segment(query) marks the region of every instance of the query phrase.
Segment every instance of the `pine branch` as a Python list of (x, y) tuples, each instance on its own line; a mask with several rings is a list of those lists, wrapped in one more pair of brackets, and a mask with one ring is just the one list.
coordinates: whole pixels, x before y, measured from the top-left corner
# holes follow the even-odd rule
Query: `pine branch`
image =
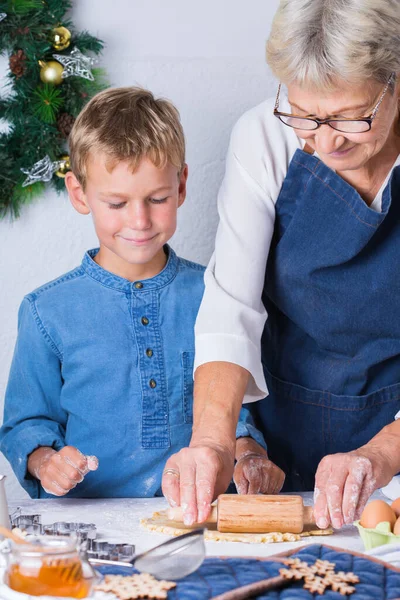
[(66, 79), (63, 88), (65, 92), (64, 101), (64, 109), (69, 113), (76, 117), (88, 100), (100, 91), (108, 87), (105, 70), (100, 68), (93, 68), (92, 72), (95, 78), (94, 81), (73, 77)]
[(6, 98), (0, 98), (0, 118), (7, 118), (7, 114), (10, 108), (11, 104), (11, 100)]
[[(72, 1), (66, 0), (61, 1), (59, 0), (46, 0), (47, 8), (50, 14), (54, 16), (54, 22), (62, 21), (65, 13), (71, 9), (73, 5)], [(68, 27), (65, 21), (62, 25)]]
[(13, 208), (15, 216), (18, 217), (20, 214), (20, 205), (24, 205), (32, 202), (32, 200), (41, 196), (45, 189), (45, 184), (42, 182), (38, 182), (22, 188), (22, 184), (18, 184), (14, 189), (13, 194)]
[(7, 13), (14, 13), (17, 15), (25, 15), (31, 11), (38, 11), (43, 10), (43, 5), (41, 0), (9, 0), (8, 5), (8, 9)]
[(97, 54), (103, 50), (104, 45), (103, 41), (96, 38), (90, 35), (87, 31), (83, 31), (74, 35), (74, 45), (79, 48), (82, 53), (89, 52), (93, 52)]
[(33, 104), (33, 110), (37, 117), (46, 123), (55, 123), (57, 112), (63, 104), (63, 101), (61, 97), (61, 90), (49, 84), (47, 84), (38, 87), (34, 92)]
[[(21, 208), (43, 192), (45, 185), (41, 180), (27, 187), (21, 187), (27, 176), (20, 169), (31, 170), (47, 155), (55, 162), (67, 153), (66, 137), (74, 118), (93, 95), (107, 86), (104, 70), (97, 68), (91, 70), (95, 78), (93, 82), (77, 76), (66, 78), (58, 85), (41, 82), (39, 61), (46, 63), (54, 59), (55, 49), (52, 44), (52, 30), (61, 24), (72, 32), (71, 45), (65, 50), (68, 54), (75, 46), (83, 53), (101, 53), (104, 43), (86, 31), (76, 32), (67, 13), (72, 7), (72, 0), (0, 0), (0, 11), (8, 15), (0, 23), (0, 52), (12, 59), (6, 81), (11, 94), (0, 98), (0, 117), (4, 117), (9, 125), (9, 131), (0, 134), (0, 220), (8, 215), (14, 218), (20, 215)], [(65, 189), (64, 178), (54, 176), (50, 183), (58, 191)]]
[(60, 192), (65, 191), (65, 179), (61, 177), (56, 176), (55, 175), (53, 184), (57, 192)]

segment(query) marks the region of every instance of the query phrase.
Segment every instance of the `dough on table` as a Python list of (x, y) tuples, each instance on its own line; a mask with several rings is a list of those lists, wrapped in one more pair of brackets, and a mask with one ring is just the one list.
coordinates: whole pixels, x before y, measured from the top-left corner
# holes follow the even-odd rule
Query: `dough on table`
[[(210, 541), (242, 542), (249, 543), (260, 543), (291, 542), (300, 540), (304, 537), (316, 535), (329, 535), (333, 533), (333, 529), (319, 530), (306, 530), (299, 534), (291, 533), (272, 532), (268, 533), (224, 533), (218, 531), (216, 523), (206, 522), (200, 526), (206, 527), (205, 536), (205, 540)], [(183, 523), (169, 520), (167, 514), (167, 510), (154, 512), (151, 518), (141, 519), (140, 523), (142, 527), (152, 532), (165, 534), (173, 536), (178, 536), (194, 529), (194, 527), (185, 526)]]

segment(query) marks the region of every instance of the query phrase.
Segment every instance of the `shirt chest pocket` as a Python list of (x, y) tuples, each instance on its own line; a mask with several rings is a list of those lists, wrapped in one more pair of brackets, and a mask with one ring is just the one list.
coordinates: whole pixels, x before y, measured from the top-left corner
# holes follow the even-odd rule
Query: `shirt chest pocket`
[(183, 414), (185, 423), (193, 423), (193, 377), (194, 355), (194, 351), (186, 351), (181, 353), (182, 386), (182, 390)]

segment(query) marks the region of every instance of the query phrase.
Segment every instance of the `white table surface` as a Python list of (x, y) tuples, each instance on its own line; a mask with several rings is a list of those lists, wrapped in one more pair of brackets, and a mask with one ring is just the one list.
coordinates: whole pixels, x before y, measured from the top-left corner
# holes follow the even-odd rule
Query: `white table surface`
[[(168, 539), (167, 535), (147, 531), (140, 526), (140, 519), (151, 516), (153, 512), (167, 507), (166, 501), (162, 498), (145, 499), (141, 498), (121, 499), (62, 499), (35, 500), (25, 499), (8, 501), (11, 513), (19, 506), (24, 514), (42, 514), (42, 524), (48, 524), (58, 521), (64, 521), (94, 523), (97, 529), (97, 540), (103, 539), (113, 543), (120, 542), (136, 544), (136, 554), (144, 551)], [(330, 536), (304, 538), (298, 542), (290, 542), (267, 544), (251, 544), (235, 542), (206, 542), (207, 556), (267, 556), (298, 547), (304, 544), (325, 543), (335, 547), (359, 551), (363, 551), (363, 546), (357, 530), (354, 526), (347, 526)], [(312, 492), (301, 494), (306, 505), (312, 503)], [(388, 499), (379, 491), (374, 493), (373, 498)]]

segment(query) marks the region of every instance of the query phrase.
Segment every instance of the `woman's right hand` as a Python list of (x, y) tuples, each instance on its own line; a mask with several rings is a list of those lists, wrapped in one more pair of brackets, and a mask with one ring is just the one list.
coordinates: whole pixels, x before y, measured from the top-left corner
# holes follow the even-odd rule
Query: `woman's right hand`
[(234, 453), (227, 448), (208, 443), (203, 445), (192, 445), (179, 451), (168, 459), (163, 473), (162, 484), (163, 493), (171, 506), (181, 506), (184, 512), (184, 523), (188, 526), (206, 521), (210, 513), (212, 501), (220, 494), (225, 492), (232, 478), (234, 463)]
[(195, 377), (193, 430), (190, 446), (169, 457), (164, 469), (162, 481), (162, 490), (171, 507), (180, 506), (183, 510), (184, 523), (188, 526), (206, 521), (210, 513), (212, 501), (228, 488), (233, 475), (236, 440), (235, 432), (243, 399), (250, 374), (247, 370), (236, 364), (218, 361), (202, 364), (196, 370)]
[(86, 456), (73, 446), (65, 446), (58, 452), (52, 448), (48, 447), (40, 447), (31, 453), (28, 460), (28, 471), (41, 482), (42, 487), (46, 492), (56, 496), (62, 496), (68, 493), (71, 489), (75, 488), (78, 483), (82, 482), (87, 472), (98, 469), (98, 459), (94, 456)]

